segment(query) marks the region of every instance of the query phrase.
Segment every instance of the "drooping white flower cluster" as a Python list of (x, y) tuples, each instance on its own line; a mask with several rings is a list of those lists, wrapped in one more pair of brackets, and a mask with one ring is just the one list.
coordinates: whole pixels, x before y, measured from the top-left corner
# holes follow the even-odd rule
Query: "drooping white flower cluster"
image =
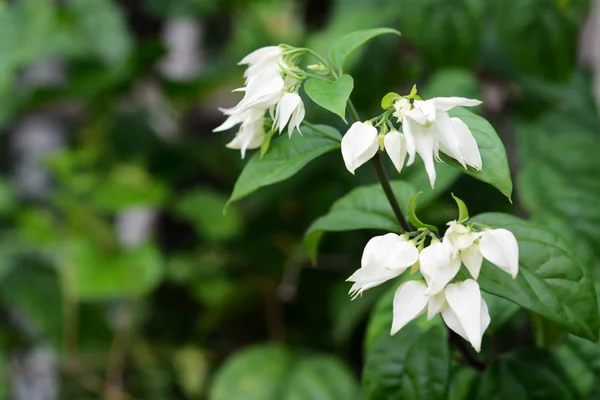
[[(456, 97), (438, 97), (427, 100), (410, 100), (402, 96), (393, 103), (393, 114), (402, 125), (403, 134), (394, 128), (384, 132), (382, 147), (386, 151), (399, 173), (405, 165), (413, 165), (416, 153), (422, 158), (432, 187), (434, 186), (436, 175), (434, 160), (441, 162), (439, 151), (455, 159), (465, 168), (469, 166), (477, 170), (481, 170), (482, 162), (477, 143), (469, 128), (461, 119), (450, 117), (448, 111), (455, 107), (472, 107), (482, 103), (478, 100)], [(348, 170), (352, 173), (376, 154), (380, 146), (377, 129), (370, 122), (355, 122), (343, 138), (341, 149), (344, 161)]]
[(244, 92), (244, 97), (235, 107), (227, 109), (219, 109), (228, 117), (219, 127), (215, 128), (213, 132), (225, 131), (239, 124), (242, 124), (234, 139), (225, 146), (234, 149), (239, 149), (243, 159), (247, 149), (260, 148), (265, 138), (265, 114), (268, 110), (273, 122), (273, 129), (277, 129), (281, 133), (287, 124), (290, 138), (294, 128), (298, 129), (305, 115), (304, 105), (297, 92), (299, 80), (291, 76), (291, 67), (285, 59), (285, 53), (280, 46), (269, 46), (258, 49), (244, 57), (238, 64), (249, 65), (244, 73), (245, 87), (233, 91)]
[[(518, 244), (513, 234), (505, 229), (486, 229), (478, 232), (472, 225), (467, 226), (452, 220), (442, 240), (433, 238), (428, 246), (419, 251), (423, 245), (426, 235), (422, 232), (415, 238), (409, 240), (410, 234), (399, 235), (392, 233), (372, 238), (367, 244), (362, 255), (361, 266), (347, 281), (354, 282), (349, 292), (354, 298), (366, 290), (399, 276), (410, 267), (412, 273), (419, 269), (425, 280), (409, 280), (400, 285), (396, 291), (393, 302), (393, 320), (391, 331), (392, 336), (408, 323), (426, 312), (428, 321), (439, 313), (448, 327), (469, 342), (477, 352), (481, 350), (482, 337), (490, 322), (490, 317), (487, 306), (481, 295), (477, 281), (484, 258), (515, 278), (519, 269), (518, 261), (519, 253)], [(469, 272), (472, 278), (461, 280), (459, 274), (462, 263)]]

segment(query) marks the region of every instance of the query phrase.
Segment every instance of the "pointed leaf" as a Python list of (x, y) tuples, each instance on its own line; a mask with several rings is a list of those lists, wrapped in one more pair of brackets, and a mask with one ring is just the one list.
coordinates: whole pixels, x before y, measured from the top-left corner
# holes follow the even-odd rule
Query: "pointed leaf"
[(596, 293), (590, 277), (564, 238), (554, 232), (534, 223), (501, 213), (487, 213), (473, 217), (471, 221), (485, 224), (495, 228), (504, 228), (510, 230), (515, 236), (519, 245), (519, 274), (515, 280), (498, 268), (485, 260), (479, 280), (481, 288), (485, 291), (505, 298), (531, 311), (538, 313), (574, 334), (593, 341), (597, 341), (600, 325)]
[(512, 183), (506, 152), (503, 144), (493, 127), (483, 118), (461, 107), (457, 107), (449, 112), (450, 116), (459, 118), (468, 126), (477, 142), (481, 155), (483, 166), (481, 172), (469, 167), (466, 170), (454, 159), (440, 153), (441, 158), (447, 163), (476, 178), (495, 187), (511, 201)]
[[(342, 231), (364, 229), (376, 229), (391, 232), (399, 232), (401, 228), (393, 212), (380, 183), (368, 186), (357, 188), (335, 202), (328, 213), (314, 221), (305, 234), (304, 245), (311, 259), (315, 260), (320, 239), (325, 231)], [(391, 186), (401, 206), (405, 211), (403, 204), (407, 204), (414, 190), (411, 184), (403, 181), (392, 181)]]
[(402, 97), (398, 94), (394, 92), (389, 92), (382, 98), (381, 103), (381, 107), (384, 111), (392, 107), (394, 102)]
[(346, 122), (345, 114), (346, 108), (346, 104), (351, 94), (354, 87), (353, 78), (349, 75), (342, 75), (336, 80), (330, 82), (315, 78), (309, 78), (304, 85), (304, 89), (307, 94), (316, 104), (341, 117), (344, 122)]
[(408, 211), (408, 220), (416, 229), (425, 228), (433, 232), (438, 233), (438, 229), (435, 226), (423, 223), (424, 222), (420, 221), (416, 215), (416, 199), (424, 192), (418, 192), (413, 196), (409, 202)]
[(260, 188), (282, 181), (292, 176), (299, 171), (312, 160), (324, 154), (340, 147), (341, 136), (339, 132), (331, 127), (323, 125), (308, 126), (304, 124), (301, 135), (296, 131), (289, 140), (286, 136), (273, 141), (268, 152), (261, 159), (259, 154), (254, 154), (241, 173), (234, 187), (233, 193), (229, 199), (228, 204), (246, 197)]
[(347, 58), (358, 48), (368, 41), (380, 35), (387, 34), (393, 34), (400, 35), (400, 32), (394, 29), (388, 28), (379, 28), (373, 29), (359, 31), (348, 34), (334, 41), (329, 50), (329, 56), (334, 66), (338, 68), (341, 71)]
[(458, 222), (462, 223), (468, 220), (469, 216), (468, 211), (466, 204), (452, 193), (451, 195), (457, 204), (458, 209), (459, 211)]

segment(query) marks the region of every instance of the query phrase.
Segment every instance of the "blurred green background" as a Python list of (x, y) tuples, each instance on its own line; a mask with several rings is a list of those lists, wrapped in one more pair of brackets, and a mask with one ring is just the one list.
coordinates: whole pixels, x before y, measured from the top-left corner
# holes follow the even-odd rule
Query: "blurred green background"
[[(288, 181), (264, 189), (221, 212), (244, 163), (238, 152), (224, 148), (234, 133), (211, 133), (223, 118), (216, 108), (233, 106), (240, 98), (229, 91), (244, 84), (239, 59), (257, 47), (282, 43), (310, 47), (324, 55), (332, 40), (354, 30), (386, 26), (401, 30), (403, 38), (379, 37), (353, 56), (348, 70), (357, 83), (352, 98), (364, 118), (379, 113), (380, 98), (391, 90), (405, 95), (416, 82), (421, 96), (466, 96), (484, 100), (479, 112), (491, 121), (506, 145), (516, 188), (512, 205), (495, 189), (439, 164), (436, 197), (420, 214), (422, 220), (441, 225), (456, 217), (451, 190), (468, 203), (472, 215), (489, 210), (510, 212), (561, 230), (595, 276), (600, 255), (600, 122), (594, 95), (600, 92), (600, 14), (589, 0), (107, 0), (0, 0), (0, 369), (0, 399), (323, 399), (358, 399), (367, 314), (385, 288), (377, 289), (350, 303), (345, 280), (358, 266), (363, 246), (376, 232), (326, 234), (315, 266), (309, 262), (302, 245), (303, 234), (313, 220), (326, 212), (335, 200), (357, 186), (376, 182), (374, 172), (366, 165), (353, 176), (345, 170), (339, 151), (321, 157)], [(307, 100), (307, 120), (346, 129), (336, 116), (317, 109)], [(429, 189), (421, 166), (395, 177), (410, 180), (418, 189)]]

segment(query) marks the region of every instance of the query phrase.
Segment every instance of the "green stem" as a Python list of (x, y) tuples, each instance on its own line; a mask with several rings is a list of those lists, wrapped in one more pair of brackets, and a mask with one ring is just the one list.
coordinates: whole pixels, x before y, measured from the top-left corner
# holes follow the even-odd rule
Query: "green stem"
[[(374, 157), (371, 160), (376, 172), (378, 178), (386, 196), (398, 221), (401, 224), (402, 232), (408, 232), (412, 230), (402, 212), (396, 197), (391, 187), (389, 178), (383, 166), (379, 153), (376, 153)], [(356, 109), (351, 100), (348, 100), (347, 107), (350, 117), (355, 122), (361, 120)]]

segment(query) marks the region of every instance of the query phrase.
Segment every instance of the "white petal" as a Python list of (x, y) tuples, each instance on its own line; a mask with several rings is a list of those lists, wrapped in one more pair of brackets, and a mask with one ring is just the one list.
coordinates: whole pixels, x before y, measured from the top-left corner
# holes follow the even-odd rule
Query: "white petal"
[[(435, 139), (431, 128), (427, 128), (417, 125), (418, 130), (412, 129), (416, 152), (420, 155), (424, 163), (427, 174), (428, 174), (430, 183), (433, 189), (436, 178), (436, 174), (434, 162), (434, 153)], [(410, 127), (415, 129), (415, 126)]]
[[(428, 100), (415, 100), (413, 104), (414, 104), (415, 109), (419, 109), (430, 123), (437, 119), (437, 112), (436, 105), (434, 99)], [(417, 117), (415, 113), (409, 112), (407, 115), (412, 118), (416, 118)], [(425, 124), (422, 122), (420, 123), (423, 125)], [(420, 115), (418, 118), (420, 119)]]
[(422, 281), (411, 280), (404, 283), (397, 289), (393, 301), (393, 320), (391, 330), (392, 335), (397, 332), (409, 322), (413, 320), (422, 314), (427, 306), (428, 298), (425, 294), (427, 287)]
[(386, 134), (384, 138), (384, 146), (387, 153), (394, 165), (398, 172), (401, 172), (406, 158), (407, 153), (407, 149), (406, 138), (399, 131), (393, 130)]
[(264, 110), (276, 104), (281, 97), (284, 86), (284, 79), (280, 76), (275, 76), (268, 79), (260, 79), (253, 82), (247, 86), (246, 94), (240, 103), (243, 109), (262, 109)]
[(252, 65), (269, 60), (270, 59), (275, 59), (281, 55), (282, 53), (281, 49), (277, 46), (266, 46), (258, 49), (245, 56), (238, 64), (247, 64)]
[(379, 147), (377, 139), (377, 132), (376, 128), (369, 124), (361, 122), (355, 122), (347, 132), (342, 139), (341, 146), (342, 155), (347, 169), (353, 174), (356, 169), (369, 160), (377, 153)]
[(449, 248), (443, 242), (432, 243), (432, 244), (421, 251), (419, 258), (420, 265), (420, 269), (428, 285), (428, 295), (434, 295), (442, 291), (445, 286), (456, 276), (460, 268), (460, 258), (453, 258)]
[(374, 267), (381, 268), (381, 267), (393, 270), (399, 270), (403, 271), (414, 264), (418, 259), (419, 254), (415, 245), (411, 242), (394, 233), (388, 233), (388, 234), (372, 238), (365, 247), (361, 261), (362, 268)]
[(255, 120), (253, 119), (244, 121), (239, 131), (231, 142), (227, 143), (226, 147), (233, 149), (237, 149), (241, 150), (241, 155), (243, 159), (247, 149), (253, 149), (258, 148), (261, 146), (265, 136), (264, 129), (264, 120), (262, 117)]
[(466, 165), (460, 152), (459, 145), (459, 140), (455, 132), (454, 127), (448, 113), (446, 112), (439, 112), (433, 125), (440, 141), (439, 145), (442, 152), (455, 159), (466, 169)]
[(513, 279), (517, 277), (519, 266), (519, 252), (518, 243), (512, 232), (505, 229), (493, 229), (484, 232), (479, 243), (479, 249), (483, 257), (503, 270), (511, 275)]
[[(412, 165), (414, 161), (416, 152), (413, 131), (413, 124), (417, 124), (413, 121), (405, 117), (402, 122), (403, 126), (403, 130), (406, 141), (407, 153), (410, 156), (407, 162), (407, 166)], [(417, 129), (419, 128), (414, 128)]]
[(473, 278), (477, 281), (482, 265), (483, 257), (479, 249), (479, 245), (475, 243), (469, 247), (461, 251), (460, 255), (462, 262), (463, 262)]
[(346, 280), (350, 282), (355, 282), (349, 291), (350, 295), (354, 298), (369, 289), (377, 286), (400, 275), (401, 271), (391, 270), (383, 268), (375, 269), (377, 268), (360, 268)]
[(476, 106), (481, 104), (482, 102), (478, 100), (459, 97), (437, 97), (434, 98), (436, 110), (441, 111), (448, 111), (455, 107), (459, 106), (466, 107), (471, 107)]
[(469, 128), (463, 121), (457, 118), (451, 118), (452, 125), (454, 126), (454, 131), (458, 140), (460, 153), (467, 165), (468, 165), (478, 170), (482, 170), (482, 162), (479, 150), (478, 145)]
[(288, 127), (288, 136), (291, 138), (293, 131), (294, 128), (296, 128), (301, 136), (301, 134), (302, 134), (300, 130), (300, 126), (305, 116), (305, 110), (303, 102), (302, 103), (301, 99), (298, 105), (291, 118), (291, 120)]
[(301, 102), (300, 96), (295, 93), (285, 93), (282, 97), (277, 104), (275, 115), (275, 120), (276, 126), (280, 133), (281, 133), (285, 126), (288, 124), (293, 113)]
[(442, 292), (435, 295), (429, 297), (427, 313), (427, 320), (430, 320), (436, 315), (444, 309), (447, 305), (444, 292)]
[(482, 337), (486, 327), (484, 318), (482, 318), (482, 305), (483, 301), (479, 286), (476, 281), (470, 279), (463, 282), (448, 285), (445, 291), (446, 300), (448, 304), (448, 309), (452, 310), (455, 314), (448, 313), (447, 309), (442, 311), (442, 315), (449, 328), (468, 340), (476, 351), (480, 352)]
[(220, 125), (211, 131), (215, 132), (219, 132), (224, 131), (230, 129), (243, 121), (243, 117), (241, 113), (239, 114), (233, 114), (229, 115), (227, 119)]

